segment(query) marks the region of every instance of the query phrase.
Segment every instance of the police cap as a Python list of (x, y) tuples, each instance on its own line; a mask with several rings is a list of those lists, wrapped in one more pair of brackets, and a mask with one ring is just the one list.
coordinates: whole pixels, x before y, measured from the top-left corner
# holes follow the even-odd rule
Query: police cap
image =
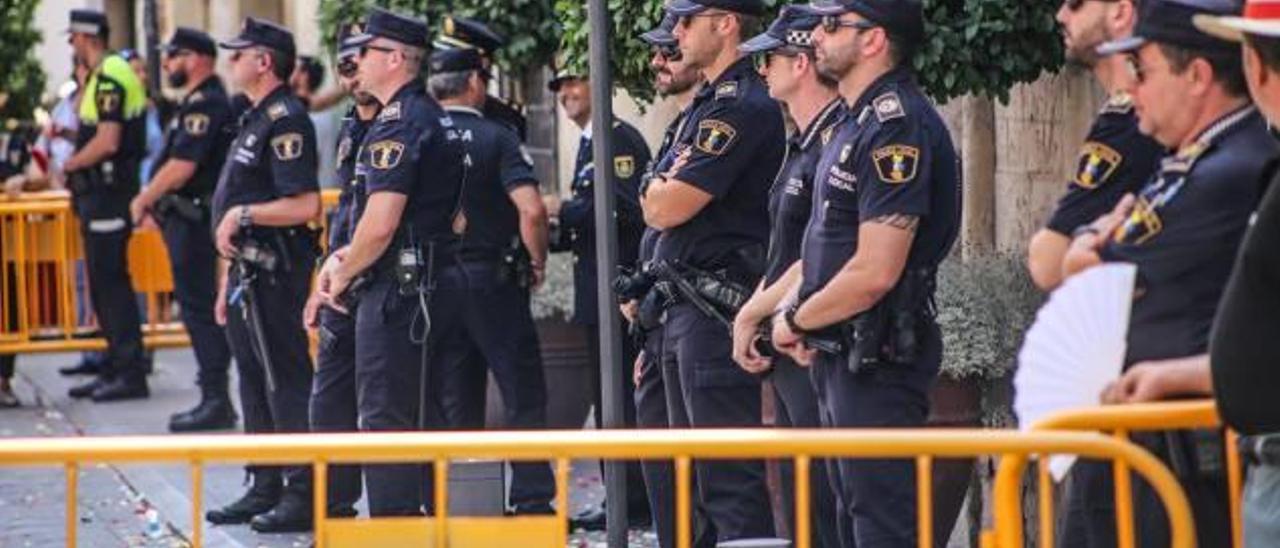
[(207, 56), (216, 56), (216, 45), (214, 40), (205, 32), (187, 27), (178, 27), (168, 42), (161, 45), (160, 49), (166, 53), (172, 53), (181, 50), (186, 50)]
[(460, 72), (474, 70), (484, 71), (484, 62), (478, 50), (469, 48), (439, 49), (432, 53), (429, 60), (431, 73)]
[(223, 48), (234, 50), (243, 49), (256, 46), (263, 47), (282, 52), (290, 56), (296, 55), (296, 47), (293, 35), (289, 30), (270, 22), (247, 16), (242, 26), (240, 34), (232, 40), (219, 43)]
[(1202, 53), (1217, 53), (1230, 54), (1239, 52), (1239, 45), (1206, 33), (1198, 29), (1193, 22), (1195, 15), (1240, 15), (1242, 6), (1239, 0), (1147, 0), (1143, 5), (1132, 36), (1104, 43), (1097, 48), (1098, 53), (1105, 55), (1135, 51), (1148, 42), (1156, 42), (1185, 48)]
[(413, 47), (426, 48), (428, 44), (428, 26), (423, 20), (402, 15), (380, 8), (371, 8), (363, 34), (352, 38), (353, 45), (361, 46), (370, 42), (377, 37), (383, 37)]
[(485, 24), (476, 20), (450, 15), (444, 18), (440, 34), (432, 44), (438, 49), (469, 48), (479, 49), (484, 56), (491, 56), (497, 50), (505, 45), (505, 39)]
[(339, 30), (337, 39), (338, 43), (338, 58), (341, 59), (349, 56), (358, 54), (360, 44), (358, 44), (355, 38), (363, 35), (364, 24), (360, 22), (354, 22), (342, 26)]
[(781, 12), (778, 17), (765, 32), (756, 36), (739, 46), (739, 50), (745, 53), (757, 53), (771, 51), (786, 46), (801, 48), (813, 48), (812, 31), (820, 21), (819, 16), (796, 6), (787, 6)]
[(677, 45), (677, 40), (673, 33), (674, 28), (678, 21), (679, 17), (668, 12), (663, 18), (658, 27), (646, 32), (639, 38), (651, 46), (662, 47), (667, 47)]
[(762, 0), (671, 0), (665, 7), (666, 12), (681, 17), (692, 15), (714, 8), (736, 13), (759, 16), (765, 14), (766, 6)]
[(887, 30), (908, 40), (918, 40), (924, 37), (924, 16), (922, 3), (917, 0), (814, 0), (808, 5), (803, 7), (804, 10), (819, 16), (836, 16), (846, 13), (857, 13), (869, 21)]
[(109, 33), (110, 28), (108, 20), (105, 14), (100, 11), (88, 9), (73, 9), (70, 13), (70, 24), (67, 30), (68, 33), (75, 33), (92, 35), (97, 36), (104, 36)]

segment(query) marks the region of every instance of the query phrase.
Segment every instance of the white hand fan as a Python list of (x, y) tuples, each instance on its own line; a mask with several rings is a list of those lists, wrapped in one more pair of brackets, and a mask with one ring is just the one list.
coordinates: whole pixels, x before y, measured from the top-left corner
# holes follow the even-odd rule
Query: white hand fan
[[(1126, 341), (1136, 275), (1136, 265), (1118, 263), (1098, 266), (1070, 278), (1050, 296), (1049, 301), (1040, 309), (1020, 351), (1014, 383), (1016, 393), (1013, 405), (1023, 430), (1049, 415), (1060, 411), (1099, 405), (1102, 390), (1120, 375), (1126, 350)], [(1050, 458), (1050, 472), (1060, 482), (1075, 461), (1075, 457), (1063, 455)]]

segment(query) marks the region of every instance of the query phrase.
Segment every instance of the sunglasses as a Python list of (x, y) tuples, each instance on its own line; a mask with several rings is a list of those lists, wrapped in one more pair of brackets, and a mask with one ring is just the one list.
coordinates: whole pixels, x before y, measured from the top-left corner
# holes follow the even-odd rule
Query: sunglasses
[(677, 20), (677, 26), (687, 29), (692, 23), (694, 19), (702, 17), (720, 17), (730, 15), (730, 13), (724, 12), (704, 12), (688, 15), (680, 16)]
[(353, 56), (349, 56), (340, 60), (337, 65), (336, 69), (339, 75), (344, 78), (349, 78), (353, 77), (357, 74), (359, 67), (358, 63), (354, 60)]
[(397, 51), (395, 48), (384, 46), (377, 46), (370, 44), (361, 47), (360, 52), (360, 56), (363, 57), (367, 55), (369, 51), (376, 51), (384, 53), (391, 53)]
[(753, 62), (757, 71), (761, 71), (769, 67), (772, 61), (775, 56), (780, 57), (793, 58), (798, 56), (801, 52), (785, 49), (776, 49), (771, 51), (755, 53), (752, 57)]
[(837, 15), (828, 15), (821, 18), (820, 26), (825, 33), (829, 34), (833, 34), (837, 32), (842, 28), (852, 28), (859, 31), (874, 28), (879, 26), (869, 21), (855, 21), (851, 22), (842, 20)]
[(655, 47), (657, 54), (667, 61), (672, 62), (677, 62), (682, 60), (682, 53), (678, 46), (679, 45), (664, 45)]
[(1126, 69), (1129, 74), (1136, 82), (1140, 84), (1144, 82), (1149, 72), (1147, 68), (1142, 65), (1137, 55), (1132, 54), (1124, 55), (1124, 64)]

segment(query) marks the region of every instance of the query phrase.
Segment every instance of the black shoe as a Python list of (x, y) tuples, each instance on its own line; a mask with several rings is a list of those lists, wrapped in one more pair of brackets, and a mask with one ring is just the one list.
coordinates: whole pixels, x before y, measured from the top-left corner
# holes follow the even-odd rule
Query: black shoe
[(169, 430), (175, 433), (226, 429), (233, 428), (236, 424), (238, 417), (229, 398), (224, 391), (220, 393), (211, 391), (204, 394), (199, 404), (193, 409), (172, 415), (169, 424)]
[(147, 383), (144, 377), (134, 378), (118, 377), (101, 385), (93, 391), (91, 397), (94, 402), (107, 402), (149, 398), (149, 391)]
[(587, 531), (602, 531), (606, 530), (607, 516), (606, 508), (600, 507), (585, 510), (575, 515), (570, 518), (570, 531), (576, 531), (580, 530)]
[(270, 481), (256, 481), (252, 488), (238, 500), (222, 508), (208, 511), (205, 516), (207, 521), (218, 525), (248, 523), (254, 516), (265, 513), (277, 505), (281, 499), (281, 491), (278, 474), (274, 474), (274, 485), (269, 485)]
[(98, 377), (89, 382), (72, 388), (68, 390), (68, 394), (71, 398), (82, 399), (91, 397), (97, 389), (110, 383), (109, 381), (101, 377)]
[(95, 375), (100, 373), (102, 368), (100, 363), (86, 359), (82, 359), (77, 365), (69, 367), (64, 367), (59, 369), (59, 373), (64, 376), (89, 375)]
[(555, 510), (549, 502), (538, 502), (536, 503), (526, 503), (516, 504), (510, 513), (510, 515), (518, 516), (555, 515)]
[(256, 533), (294, 533), (311, 531), (313, 527), (313, 517), (312, 506), (308, 497), (299, 494), (287, 493), (274, 508), (267, 512), (257, 515), (250, 520), (250, 526)]
[(327, 509), (326, 514), (328, 518), (355, 518), (359, 514), (355, 508), (348, 506), (343, 506), (341, 507), (331, 507)]

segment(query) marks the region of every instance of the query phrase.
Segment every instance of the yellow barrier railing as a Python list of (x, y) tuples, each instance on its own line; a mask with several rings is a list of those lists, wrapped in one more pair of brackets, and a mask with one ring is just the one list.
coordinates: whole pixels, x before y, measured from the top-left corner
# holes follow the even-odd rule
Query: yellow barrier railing
[[(1121, 462), (1150, 482), (1168, 512), (1173, 548), (1191, 548), (1195, 538), (1188, 502), (1172, 473), (1157, 459), (1132, 443), (1093, 433), (977, 430), (751, 430), (681, 430), (468, 432), (129, 437), (11, 439), (0, 445), (0, 465), (64, 465), (67, 479), (66, 525), (68, 546), (74, 546), (78, 522), (76, 515), (76, 483), (79, 467), (85, 462), (187, 462), (192, 468), (192, 546), (201, 546), (203, 467), (205, 463), (249, 460), (259, 464), (311, 463), (314, 470), (315, 541), (317, 546), (523, 546), (565, 547), (568, 533), (567, 503), (570, 459), (597, 458), (609, 460), (656, 459), (675, 461), (677, 546), (688, 548), (691, 542), (691, 479), (693, 459), (791, 459), (795, 460), (797, 547), (808, 548), (809, 499), (806, 491), (812, 458), (914, 458), (918, 481), (918, 544), (924, 548), (934, 547), (931, 525), (932, 494), (929, 488), (932, 461), (937, 458), (970, 458), (982, 455), (1076, 454), (1085, 457)], [(490, 518), (447, 516), (449, 461), (467, 458), (554, 461), (557, 478), (557, 515), (544, 517)], [(433, 518), (330, 519), (326, 516), (327, 470), (331, 463), (432, 462), (436, 471)], [(982, 536), (986, 547), (1020, 532), (1021, 510), (1016, 503), (996, 506), (995, 533)]]
[[(1212, 399), (1094, 407), (1066, 412), (1049, 417), (1033, 425), (1030, 431), (1094, 431), (1109, 432), (1112, 437), (1127, 442), (1132, 432), (1196, 428), (1214, 428), (1222, 425), (1216, 407)], [(1114, 464), (1114, 480), (1117, 529), (1117, 545), (1121, 548), (1132, 548), (1135, 542), (1131, 471), (1125, 463), (1117, 460)], [(1242, 526), (1240, 502), (1241, 488), (1241, 465), (1234, 433), (1228, 430), (1225, 434), (1228, 484), (1233, 546), (1239, 548), (1242, 544)], [(1046, 457), (1038, 460), (1037, 478), (1039, 547), (1054, 548), (1054, 491)], [(1027, 465), (1025, 455), (1002, 459), (997, 475), (996, 505), (1019, 505), (1020, 479)], [(1023, 532), (1020, 523), (1002, 529), (1001, 546), (1022, 546)]]
[[(107, 343), (96, 334), (96, 323), (85, 291), (76, 291), (77, 276), (88, 281), (82, 268), (83, 250), (76, 217), (72, 211), (69, 194), (64, 191), (45, 191), (24, 194), (16, 198), (0, 195), (0, 354), (94, 350), (104, 349)], [(144, 342), (149, 348), (185, 346), (191, 343), (182, 325), (173, 313), (173, 282), (167, 250), (158, 230), (136, 230), (129, 244), (128, 263), (135, 289), (145, 302), (146, 316), (143, 326)], [(338, 190), (324, 190), (321, 197), (327, 211), (337, 203)], [(327, 214), (322, 217), (322, 226), (327, 226)]]

